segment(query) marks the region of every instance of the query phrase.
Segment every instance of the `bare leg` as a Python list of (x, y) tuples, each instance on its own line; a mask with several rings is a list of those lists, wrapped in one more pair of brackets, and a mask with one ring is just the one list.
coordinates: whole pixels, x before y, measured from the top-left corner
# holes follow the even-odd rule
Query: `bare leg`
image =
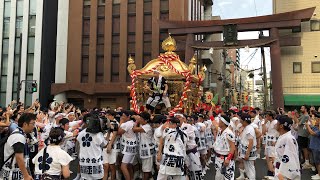
[(108, 178), (109, 164), (103, 164), (104, 168), (104, 175), (103, 180), (107, 180)]
[(113, 164), (108, 165), (110, 166), (111, 174), (111, 180), (115, 180), (116, 178), (116, 166)]
[(144, 172), (143, 175), (143, 180), (149, 180), (150, 176), (150, 173), (148, 172)]
[(121, 170), (125, 178), (125, 180), (131, 180), (131, 179), (130, 176), (131, 178), (129, 171), (129, 166), (128, 168), (129, 164), (123, 163), (121, 165)]

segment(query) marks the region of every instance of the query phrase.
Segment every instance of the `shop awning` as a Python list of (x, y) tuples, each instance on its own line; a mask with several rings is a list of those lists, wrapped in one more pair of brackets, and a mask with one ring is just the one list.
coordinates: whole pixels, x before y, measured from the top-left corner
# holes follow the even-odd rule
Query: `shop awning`
[(320, 95), (301, 95), (285, 94), (284, 97), (285, 105), (288, 106), (292, 106), (307, 105), (320, 106)]

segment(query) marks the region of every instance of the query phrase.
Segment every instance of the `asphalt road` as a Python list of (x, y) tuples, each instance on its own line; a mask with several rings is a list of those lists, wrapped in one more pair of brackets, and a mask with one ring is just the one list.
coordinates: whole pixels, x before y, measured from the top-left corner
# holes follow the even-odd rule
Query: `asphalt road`
[[(257, 159), (256, 162), (256, 180), (262, 180), (267, 173), (267, 168), (266, 161), (261, 159)], [(213, 180), (215, 176), (214, 164), (212, 163), (210, 166), (210, 170), (207, 171), (207, 174), (206, 174), (204, 179), (207, 180)], [(312, 175), (316, 174), (309, 169), (307, 170), (302, 170), (302, 180), (310, 180)], [(72, 174), (71, 175), (71, 180), (76, 176), (78, 161), (76, 160), (74, 161), (72, 161), (70, 165), (70, 170), (74, 173)], [(236, 176), (234, 177), (238, 177), (239, 175), (239, 170), (236, 165)]]

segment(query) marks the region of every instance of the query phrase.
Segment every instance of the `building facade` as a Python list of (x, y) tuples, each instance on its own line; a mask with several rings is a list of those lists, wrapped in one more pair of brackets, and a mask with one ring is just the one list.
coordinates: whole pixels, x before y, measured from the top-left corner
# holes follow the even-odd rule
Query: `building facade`
[(297, 36), (301, 37), (301, 46), (293, 47), (282, 47), (281, 50), (282, 74), (283, 89), (285, 104), (286, 107), (294, 107), (304, 105), (302, 104), (320, 106), (320, 48), (320, 1), (310, 0), (274, 0), (274, 13), (279, 13), (297, 10), (312, 7), (317, 7), (310, 22), (303, 22), (300, 28), (296, 28), (291, 31), (280, 31), (281, 35), (291, 34), (293, 33)]
[[(199, 20), (203, 19), (205, 8), (203, 1), (197, 0), (105, 0), (59, 0), (58, 24), (57, 33), (56, 72), (55, 82), (51, 87), (52, 93), (57, 100), (64, 100), (80, 106), (91, 108), (93, 107), (120, 106), (128, 107), (130, 98), (129, 95), (128, 85), (130, 85), (131, 79), (127, 71), (127, 60), (130, 55), (134, 58), (138, 70), (151, 60), (157, 58), (161, 51), (161, 42), (168, 36), (167, 32), (161, 32), (159, 29), (159, 20)], [(184, 59), (184, 53), (179, 48), (179, 38), (184, 39), (184, 37), (174, 37), (178, 43), (177, 53)]]
[[(18, 98), (27, 105), (31, 105), (34, 100), (39, 99), (42, 104), (46, 104), (50, 98), (50, 85), (54, 78), (54, 67), (52, 71), (55, 59), (53, 55), (55, 55), (55, 37), (57, 4), (57, 0), (2, 0), (0, 3), (0, 51), (1, 58), (0, 69), (0, 105), (4, 106), (8, 104), (13, 100), (17, 100)], [(38, 92), (30, 93), (30, 80), (36, 80)], [(21, 89), (19, 90), (18, 85), (21, 81)], [(53, 48), (49, 50), (42, 50), (48, 48)]]

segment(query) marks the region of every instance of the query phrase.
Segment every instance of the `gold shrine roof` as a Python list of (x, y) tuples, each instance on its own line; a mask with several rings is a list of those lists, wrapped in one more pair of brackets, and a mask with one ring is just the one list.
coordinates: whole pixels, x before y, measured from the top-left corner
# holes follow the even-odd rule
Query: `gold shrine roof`
[[(196, 82), (199, 81), (198, 75), (195, 75), (194, 72), (197, 62), (195, 57), (194, 57), (190, 60), (190, 64), (188, 65), (181, 61), (179, 58), (170, 60), (171, 65), (180, 73), (178, 73), (168, 67), (163, 61), (158, 58), (152, 60), (145, 65), (142, 69), (136, 70), (136, 67), (134, 63), (134, 59), (130, 56), (128, 59), (128, 70), (130, 74), (134, 72), (132, 71), (144, 72), (148, 71), (149, 73), (137, 76), (139, 77), (137, 78), (145, 79), (149, 78), (153, 76), (153, 69), (157, 66), (156, 70), (158, 70), (162, 76), (169, 80), (184, 80), (187, 78), (180, 74), (182, 72), (190, 72), (192, 75), (192, 81)], [(162, 46), (163, 50), (165, 50), (165, 55), (173, 55), (178, 57), (174, 51), (176, 50), (176, 41), (169, 34), (169, 37), (163, 41)], [(204, 76), (203, 67), (200, 72), (199, 72), (203, 78), (204, 78)]]
[[(165, 64), (161, 65), (160, 66), (159, 65), (162, 61), (159, 59), (155, 59), (144, 65), (146, 66), (141, 69), (137, 71), (148, 71), (154, 68), (154, 67), (159, 66), (157, 70), (159, 71), (161, 75), (167, 79), (185, 79), (182, 75), (178, 74), (172, 70), (166, 65)], [(170, 61), (173, 66), (174, 67), (180, 72), (182, 72), (189, 71), (188, 66), (184, 63), (178, 59), (176, 60), (174, 60)], [(151, 72), (151, 73), (139, 76), (141, 77), (139, 78), (149, 78), (153, 76), (153, 72)]]

